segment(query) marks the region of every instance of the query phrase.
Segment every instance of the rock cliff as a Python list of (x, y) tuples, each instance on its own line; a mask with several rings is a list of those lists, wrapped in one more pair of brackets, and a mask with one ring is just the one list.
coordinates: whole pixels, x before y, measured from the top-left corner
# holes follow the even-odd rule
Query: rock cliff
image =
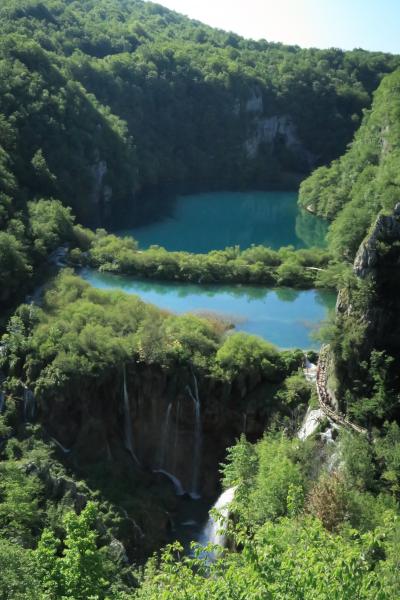
[(362, 243), (356, 255), (354, 263), (354, 271), (357, 276), (361, 278), (365, 278), (369, 274), (378, 267), (381, 256), (380, 249), (380, 244), (391, 244), (400, 240), (400, 203), (397, 203), (394, 209), (393, 215), (379, 215), (376, 220), (370, 233)]
[(262, 105), (256, 104), (257, 98), (253, 97), (246, 103), (246, 111), (250, 114), (251, 118), (247, 128), (247, 137), (244, 144), (245, 153), (249, 160), (253, 160), (257, 158), (262, 145), (267, 145), (270, 149), (271, 153), (277, 155), (283, 148), (291, 152), (296, 159), (299, 165), (303, 165), (305, 169), (310, 169), (315, 162), (315, 158), (304, 146), (298, 134), (297, 128), (292, 119), (289, 115), (282, 115), (262, 116)]
[(400, 351), (400, 301), (398, 292), (400, 283), (400, 202), (395, 207), (392, 215), (379, 215), (369, 234), (362, 243), (357, 253), (354, 263), (354, 272), (361, 279), (370, 281), (372, 287), (363, 317), (367, 327), (365, 337), (365, 345), (367, 349), (374, 348), (385, 351), (394, 356)]
[[(158, 366), (127, 365), (125, 383), (123, 371), (116, 371), (105, 376), (102, 381), (81, 381), (78, 386), (72, 385), (57, 397), (39, 402), (39, 416), (48, 432), (83, 462), (119, 461), (122, 455), (132, 464), (132, 468), (146, 471), (163, 470), (179, 479), (185, 491), (212, 497), (217, 492), (219, 479), (218, 466), (225, 456), (226, 450), (244, 431), (251, 440), (262, 435), (274, 407), (268, 405), (266, 398), (276, 383), (248, 378), (239, 379), (232, 383), (203, 378), (186, 368), (171, 373)], [(199, 399), (201, 447), (196, 447), (196, 407), (195, 399)], [(198, 485), (193, 482), (194, 472), (198, 468)], [(128, 411), (124, 409), (125, 392), (129, 403)], [(127, 443), (126, 434), (130, 430), (131, 441)], [(130, 418), (129, 429), (123, 421)]]

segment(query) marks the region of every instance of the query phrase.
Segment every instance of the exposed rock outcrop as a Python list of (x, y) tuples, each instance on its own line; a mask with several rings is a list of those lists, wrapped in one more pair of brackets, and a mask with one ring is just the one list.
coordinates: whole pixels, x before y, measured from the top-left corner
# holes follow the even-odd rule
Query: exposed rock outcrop
[(253, 88), (250, 97), (246, 101), (244, 109), (246, 113), (258, 114), (262, 115), (264, 111), (263, 99), (261, 90), (258, 88)]
[[(192, 491), (194, 463), (196, 452), (196, 412), (192, 396), (194, 392), (193, 374), (185, 368), (172, 372), (153, 366), (129, 364), (126, 370), (126, 387), (130, 411), (124, 411), (123, 373), (117, 371), (103, 376), (101, 384), (94, 380), (81, 381), (78, 387), (73, 386), (58, 397), (39, 403), (40, 417), (51, 436), (55, 437), (62, 446), (71, 450), (71, 456), (80, 456), (79, 460), (87, 462), (125, 460), (131, 460), (133, 469), (140, 468), (149, 473), (161, 469), (178, 478), (184, 490)], [(198, 375), (198, 392), (201, 404), (201, 467), (199, 475), (199, 490), (201, 494), (213, 496), (218, 488), (218, 466), (225, 456), (225, 451), (243, 431), (244, 422), (247, 436), (253, 440), (262, 435), (270, 415), (263, 401), (269, 385), (266, 381), (247, 378), (240, 378), (232, 384), (218, 380), (203, 379)], [(132, 449), (138, 461), (133, 460), (125, 449), (124, 434), (124, 419), (128, 415), (131, 420)]]
[(111, 213), (113, 192), (111, 187), (103, 182), (108, 172), (108, 166), (106, 161), (99, 158), (91, 168), (91, 172), (93, 180), (91, 199), (92, 204), (94, 208), (94, 213), (96, 217), (98, 224), (100, 224), (111, 217)]
[(398, 240), (400, 241), (400, 202), (395, 207), (393, 215), (379, 215), (376, 220), (374, 225), (370, 233), (362, 243), (356, 255), (354, 263), (354, 271), (357, 276), (364, 279), (371, 271), (377, 267), (379, 260), (379, 243), (384, 243), (389, 244)]
[[(245, 143), (245, 151), (248, 158), (252, 159), (256, 158), (261, 144), (265, 144), (271, 147), (271, 151), (275, 152), (278, 146), (284, 146), (300, 159), (306, 166), (310, 167), (315, 162), (315, 158), (304, 146), (299, 137), (296, 126), (290, 116), (286, 115), (275, 115), (267, 117), (262, 117), (260, 112), (253, 110), (255, 116), (250, 128), (250, 133)], [(254, 98), (250, 105), (255, 107), (256, 100)]]
[(395, 207), (392, 215), (379, 215), (369, 233), (360, 246), (355, 258), (353, 269), (356, 276), (361, 280), (370, 280), (370, 289), (361, 308), (359, 298), (352, 293), (351, 289), (345, 288), (339, 292), (336, 308), (337, 312), (344, 318), (349, 318), (355, 313), (359, 322), (364, 324), (365, 328), (363, 339), (360, 349), (361, 355), (367, 359), (372, 349), (384, 350), (395, 357), (400, 350), (400, 303), (398, 291), (400, 282), (400, 202)]

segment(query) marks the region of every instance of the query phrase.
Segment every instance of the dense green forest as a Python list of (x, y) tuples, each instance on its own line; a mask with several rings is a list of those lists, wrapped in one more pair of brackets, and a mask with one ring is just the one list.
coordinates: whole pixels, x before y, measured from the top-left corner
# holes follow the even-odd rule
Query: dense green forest
[[(62, 241), (70, 241), (68, 228), (55, 220), (63, 218), (48, 204), (48, 218), (44, 218), (44, 203), (39, 211), (27, 208), (30, 201), (57, 199), (72, 209), (79, 222), (88, 225), (108, 225), (122, 220), (148, 219), (146, 202), (141, 194), (153, 187), (171, 185), (213, 187), (232, 187), (276, 185), (292, 187), (316, 164), (324, 164), (342, 154), (383, 75), (394, 70), (400, 62), (397, 56), (362, 51), (320, 50), (245, 40), (236, 35), (208, 28), (155, 4), (137, 1), (107, 0), (96, 2), (5, 0), (0, 9), (1, 40), (0, 47), (0, 244), (1, 248), (0, 281), (10, 282), (2, 287), (1, 300), (5, 303), (16, 290), (23, 293), (41, 261), (40, 250), (45, 242), (47, 252)], [(33, 212), (40, 213), (43, 221), (51, 221), (56, 232), (44, 242), (36, 240), (43, 228), (32, 225)]]
[(220, 251), (212, 251), (204, 255), (185, 252), (169, 252), (160, 247), (153, 247), (144, 251), (139, 250), (133, 238), (121, 238), (98, 230), (91, 243), (87, 257), (79, 248), (71, 252), (71, 261), (79, 265), (89, 264), (102, 271), (160, 280), (208, 283), (249, 283), (307, 288), (317, 287), (321, 282), (322, 287), (337, 287), (334, 279), (327, 284), (325, 271), (330, 263), (330, 253), (324, 249), (314, 248), (295, 251), (292, 247), (283, 248), (278, 251), (262, 246), (254, 246), (242, 251), (237, 246)]
[(300, 189), (300, 200), (303, 205), (332, 220), (328, 234), (328, 246), (332, 254), (332, 262), (338, 261), (352, 266), (353, 260), (355, 275), (341, 271), (342, 282), (337, 314), (333, 323), (327, 327), (327, 335), (331, 342), (335, 358), (335, 374), (332, 378), (332, 385), (337, 388), (343, 411), (351, 413), (365, 423), (382, 422), (382, 418), (399, 419), (399, 383), (398, 379), (399, 359), (398, 286), (399, 244), (398, 207), (399, 198), (400, 84), (400, 71), (385, 77), (375, 93), (372, 108), (365, 113), (362, 123), (346, 153), (328, 166), (321, 167), (302, 183)]
[(380, 211), (386, 211), (389, 215), (400, 198), (399, 166), (400, 118), (400, 72), (397, 71), (384, 79), (375, 93), (372, 108), (366, 112), (361, 125), (346, 154), (329, 165), (321, 167), (302, 183), (300, 189), (300, 200), (303, 205), (333, 221), (328, 237), (331, 249), (340, 258), (353, 259), (360, 244)]
[[(280, 353), (266, 342), (239, 333), (225, 338), (220, 324), (190, 316), (175, 317), (119, 292), (112, 293), (95, 290), (75, 276), (65, 271), (47, 291), (42, 308), (21, 307), (11, 321), (3, 341), (1, 368), (9, 373), (6, 387), (10, 400), (0, 420), (3, 439), (0, 516), (1, 536), (2, 592), (14, 598), (197, 598), (244, 597), (303, 598), (349, 597), (395, 599), (399, 590), (398, 572), (399, 542), (398, 508), (400, 431), (396, 422), (373, 431), (374, 441), (342, 430), (336, 444), (321, 445), (317, 436), (304, 442), (289, 436), (299, 421), (292, 417), (313, 400), (313, 389), (296, 370), (303, 360), (301, 351)], [(120, 482), (111, 499), (105, 492), (112, 472), (92, 465), (83, 481), (73, 482), (85, 472), (68, 460), (65, 468), (60, 463), (60, 453), (42, 426), (20, 422), (22, 380), (34, 391), (37, 403), (54, 403), (59, 394), (87, 386), (85, 379), (100, 383), (112, 369), (131, 362), (149, 366), (160, 365), (173, 372), (188, 363), (201, 375), (230, 383), (245, 376), (279, 384), (274, 396), (276, 420), (271, 432), (254, 446), (243, 438), (230, 449), (223, 470), (223, 485), (236, 488), (229, 529), (230, 546), (237, 552), (216, 550), (218, 560), (204, 561), (204, 549), (195, 557), (185, 556), (178, 544), (164, 551), (161, 562), (153, 558), (143, 571), (129, 567), (115, 538), (131, 540), (134, 535), (129, 529), (120, 506), (130, 509), (141, 527), (146, 514), (157, 520), (157, 502), (138, 471), (130, 466), (125, 485)], [(133, 505), (128, 490), (135, 485)], [(168, 506), (168, 489), (164, 489), (164, 504)]]
[[(139, 600), (338, 599), (398, 600), (400, 593), (400, 399), (399, 210), (400, 57), (378, 52), (306, 49), (261, 40), (254, 41), (192, 21), (159, 5), (137, 0), (2, 0), (0, 16), (0, 597), (15, 600)], [(315, 386), (304, 378), (302, 350), (280, 350), (260, 338), (232, 331), (228, 323), (213, 316), (174, 315), (122, 293), (96, 290), (66, 268), (58, 275), (54, 253), (62, 246), (71, 267), (89, 266), (110, 272), (171, 281), (251, 283), (297, 287), (330, 287), (339, 290), (337, 308), (318, 335), (328, 344), (328, 386), (340, 413), (367, 429), (367, 435), (336, 426), (323, 417), (312, 435), (304, 442), (297, 435), (306, 411), (319, 408)], [(151, 195), (161, 188), (172, 190), (270, 188), (295, 189), (301, 180), (300, 201), (303, 207), (331, 221), (327, 249), (230, 248), (199, 255), (153, 247), (143, 252), (132, 238), (119, 238), (103, 229), (152, 219)], [(200, 450), (209, 482), (202, 482), (210, 498), (217, 494), (219, 461), (222, 489), (231, 491), (233, 501), (218, 523), (226, 530), (226, 547), (187, 549), (172, 541), (175, 517), (191, 501), (187, 483), (182, 498), (168, 479), (159, 455), (151, 462), (149, 445), (165, 447), (169, 429), (179, 475), (187, 479), (188, 454), (179, 462), (180, 435), (187, 436), (201, 417), (203, 438), (189, 446), (195, 459)], [(34, 292), (41, 298), (36, 304), (23, 299)]]
[[(116, 219), (124, 206), (128, 213), (137, 191), (151, 186), (191, 182), (206, 185), (262, 185), (281, 181), (290, 185), (291, 179), (285, 179), (287, 173), (305, 174), (313, 164), (326, 163), (344, 151), (383, 74), (393, 71), (399, 64), (396, 56), (361, 51), (315, 50), (244, 40), (236, 35), (214, 30), (152, 3), (125, 0), (75, 1), (5, 0), (0, 11), (2, 38), (0, 51), (2, 80), (0, 112), (8, 123), (3, 147), (20, 189), (30, 195), (55, 196), (68, 203), (82, 220), (106, 224)], [(282, 119), (276, 134), (262, 131), (274, 128), (272, 118)]]

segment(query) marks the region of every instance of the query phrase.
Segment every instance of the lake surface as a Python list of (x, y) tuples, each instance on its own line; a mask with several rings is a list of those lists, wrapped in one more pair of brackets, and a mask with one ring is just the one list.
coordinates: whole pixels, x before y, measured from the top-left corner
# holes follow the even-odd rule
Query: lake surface
[[(117, 231), (117, 235), (128, 235), (134, 237), (143, 249), (153, 245), (162, 246), (171, 251), (186, 251), (205, 254), (211, 250), (237, 245), (244, 249), (254, 244), (261, 244), (276, 249), (283, 246), (292, 245), (298, 248), (324, 245), (327, 228), (327, 222), (300, 209), (297, 204), (298, 196), (297, 192), (254, 191), (252, 192), (217, 192), (178, 196), (174, 199), (160, 197), (152, 201), (153, 222), (137, 227)], [(159, 214), (165, 215), (156, 222)]]
[(273, 288), (233, 285), (208, 285), (186, 284), (169, 282), (159, 283), (138, 280), (130, 277), (101, 273), (94, 270), (86, 269), (81, 271), (80, 275), (95, 287), (102, 289), (119, 289), (131, 294), (136, 294), (146, 301), (177, 314), (188, 312), (202, 314), (217, 314), (235, 325), (236, 330), (258, 335), (281, 348), (291, 348), (318, 349), (320, 344), (312, 339), (312, 334), (327, 314), (335, 306), (336, 294), (330, 291), (312, 290), (300, 291), (289, 288)]

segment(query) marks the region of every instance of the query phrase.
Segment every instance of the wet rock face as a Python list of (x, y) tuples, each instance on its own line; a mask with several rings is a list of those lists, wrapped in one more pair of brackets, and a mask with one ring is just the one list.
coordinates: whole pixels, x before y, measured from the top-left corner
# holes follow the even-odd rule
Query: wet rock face
[[(193, 474), (196, 467), (196, 411), (193, 397), (196, 396), (194, 376), (189, 369), (167, 372), (156, 366), (136, 365), (126, 365), (126, 385), (129, 402), (133, 449), (142, 469), (148, 472), (161, 469), (178, 478), (186, 491), (193, 492)], [(82, 462), (133, 460), (126, 448), (124, 436), (124, 402), (123, 373), (116, 371), (103, 379), (100, 385), (97, 380), (79, 382), (77, 386), (65, 391), (63, 395), (39, 403), (40, 417), (50, 435)], [(231, 384), (222, 381), (204, 380), (198, 376), (197, 384), (200, 403), (201, 437), (198, 470), (198, 492), (207, 496), (213, 496), (219, 488), (219, 464), (225, 459), (226, 451), (244, 431), (251, 440), (262, 436), (268, 417), (257, 408), (251, 408), (252, 399), (263, 396), (266, 382), (241, 380)]]
[[(400, 349), (400, 298), (398, 291), (400, 284), (400, 202), (395, 207), (392, 215), (379, 215), (370, 233), (362, 243), (356, 255), (353, 267), (354, 273), (361, 279), (371, 278), (373, 285), (373, 290), (370, 294), (367, 305), (361, 317), (366, 326), (363, 345), (365, 355), (368, 356), (372, 348), (384, 350), (396, 357)], [(353, 311), (347, 292), (343, 290), (338, 296), (337, 311), (345, 316), (351, 315)]]
[(390, 243), (400, 240), (400, 202), (395, 207), (393, 215), (379, 215), (370, 234), (362, 243), (356, 255), (354, 263), (354, 271), (357, 276), (364, 279), (370, 272), (378, 266), (379, 258), (379, 242)]

